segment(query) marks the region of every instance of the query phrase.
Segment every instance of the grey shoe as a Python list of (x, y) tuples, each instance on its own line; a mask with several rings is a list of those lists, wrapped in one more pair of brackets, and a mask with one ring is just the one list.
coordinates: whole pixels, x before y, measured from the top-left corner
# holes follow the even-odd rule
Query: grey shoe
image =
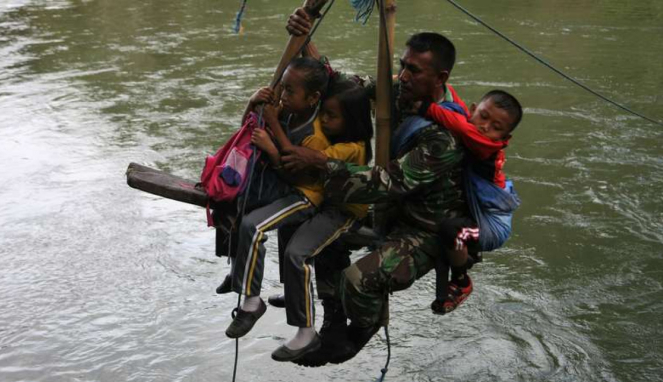
[(318, 367), (323, 366), (329, 363), (338, 364), (349, 358), (348, 354), (354, 354), (354, 344), (348, 339), (347, 332), (347, 319), (340, 301), (332, 299), (323, 299), (322, 303), (324, 310), (324, 319), (319, 333), (321, 341), (321, 346), (318, 350), (310, 352), (292, 361), (296, 364), (307, 367)]
[(266, 311), (266, 305), (261, 298), (258, 310), (251, 312), (244, 311), (240, 308), (236, 308), (236, 314), (226, 331), (226, 336), (230, 338), (240, 338), (247, 334), (253, 327), (257, 321)]
[(287, 362), (295, 360), (303, 356), (308, 353), (313, 352), (317, 350), (321, 347), (321, 340), (317, 333), (316, 334), (312, 341), (307, 345), (302, 348), (295, 350), (290, 349), (284, 345), (282, 345), (273, 352), (271, 356), (273, 360), (280, 362)]

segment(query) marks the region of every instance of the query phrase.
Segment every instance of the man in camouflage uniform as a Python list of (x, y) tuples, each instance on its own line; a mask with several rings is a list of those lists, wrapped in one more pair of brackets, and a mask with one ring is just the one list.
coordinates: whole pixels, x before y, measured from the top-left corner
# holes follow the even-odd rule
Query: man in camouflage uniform
[[(408, 41), (401, 62), (398, 87), (398, 127), (392, 134), (392, 159), (386, 168), (358, 166), (331, 159), (317, 165), (325, 169), (327, 180), (325, 186), (325, 201), (331, 203), (385, 203), (396, 208), (396, 215), (391, 217), (392, 227), (385, 239), (379, 247), (343, 271), (339, 288), (344, 309), (351, 321), (347, 335), (333, 334), (342, 343), (346, 337), (352, 341), (345, 346), (338, 344), (335, 349), (346, 348), (344, 355), (325, 346), (315, 353), (307, 354), (299, 363), (308, 366), (318, 366), (328, 362), (339, 363), (351, 358), (358, 352), (385, 321), (388, 314), (387, 297), (389, 293), (406, 289), (432, 269), (440, 256), (444, 256), (444, 247), (438, 234), (442, 220), (469, 215), (461, 188), (461, 164), (464, 152), (459, 143), (445, 128), (428, 121), (412, 129), (412, 117), (403, 111), (414, 110), (414, 105), (423, 100), (456, 102), (466, 108), (460, 99), (454, 99), (455, 92), (446, 83), (455, 61), (455, 48), (449, 40), (437, 33), (423, 33), (412, 36)], [(293, 35), (307, 34), (311, 23), (303, 11), (299, 10), (290, 16), (287, 28)], [(304, 153), (293, 153), (297, 160), (317, 163), (316, 159)]]
[[(348, 334), (355, 347), (346, 358), (354, 356), (380, 327), (387, 312), (386, 301), (389, 293), (406, 289), (432, 269), (438, 257), (444, 255), (444, 247), (438, 234), (442, 220), (468, 215), (467, 208), (462, 194), (461, 179), (461, 164), (464, 152), (459, 143), (445, 128), (428, 121), (405, 139), (399, 130), (411, 128), (412, 118), (401, 112), (399, 127), (392, 133), (396, 139), (392, 144), (392, 160), (386, 168), (358, 166), (331, 159), (326, 162), (327, 181), (325, 187), (327, 201), (346, 203), (386, 203), (396, 206), (397, 215), (391, 218), (394, 226), (379, 247), (343, 271), (340, 292), (344, 308), (351, 321)], [(423, 33), (412, 36), (407, 43), (399, 74), (399, 110), (410, 110), (418, 101), (429, 100), (463, 102), (452, 98), (452, 92), (446, 83), (455, 60), (455, 50), (452, 43), (441, 35), (433, 33)]]

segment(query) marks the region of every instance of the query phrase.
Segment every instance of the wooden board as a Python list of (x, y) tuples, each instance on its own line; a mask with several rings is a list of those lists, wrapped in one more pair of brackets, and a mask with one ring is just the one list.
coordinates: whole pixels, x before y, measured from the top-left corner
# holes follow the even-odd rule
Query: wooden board
[(195, 187), (197, 182), (169, 174), (163, 171), (140, 165), (136, 163), (130, 163), (126, 172), (127, 182), (130, 187), (170, 199), (187, 203), (203, 207), (207, 206), (209, 199), (208, 195), (201, 189)]
[[(128, 167), (126, 173), (128, 185), (133, 188), (170, 199), (202, 207), (206, 207), (208, 203), (209, 199), (208, 195), (201, 189), (195, 187), (197, 182), (192, 180), (188, 180), (168, 173), (132, 162)], [(341, 239), (352, 248), (357, 249), (374, 244), (380, 240), (380, 236), (369, 227), (363, 226), (358, 229), (344, 234)], [(210, 207), (214, 208), (214, 202)]]

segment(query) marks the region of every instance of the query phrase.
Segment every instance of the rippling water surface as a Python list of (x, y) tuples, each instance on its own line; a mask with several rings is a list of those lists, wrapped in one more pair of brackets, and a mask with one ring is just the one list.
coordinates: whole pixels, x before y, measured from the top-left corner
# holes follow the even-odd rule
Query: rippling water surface
[[(212, 152), (237, 126), (249, 94), (268, 82), (285, 42), (284, 20), (299, 1), (249, 1), (242, 36), (230, 32), (240, 1), (8, 0), (0, 3), (0, 281), (0, 381), (230, 381), (235, 344), (223, 335), (236, 297), (214, 295), (214, 289), (229, 266), (213, 255), (213, 237), (202, 210), (127, 188), (123, 171), (132, 160), (196, 179), (205, 154)], [(486, 261), (472, 271), (477, 289), (462, 309), (446, 317), (433, 316), (427, 308), (435, 290), (431, 276), (391, 298), (392, 358), (387, 381), (663, 381), (663, 224), (662, 127), (646, 123), (596, 99), (531, 60), (444, 2), (422, 0), (400, 3), (396, 41), (399, 52), (409, 34), (426, 29), (446, 34), (457, 44), (459, 60), (451, 81), (469, 102), (492, 88), (504, 88), (520, 97), (527, 113), (509, 148), (507, 171), (515, 180), (524, 203), (515, 218), (515, 235), (504, 249), (486, 255)], [(461, 3), (541, 56), (599, 91), (653, 117), (663, 120), (663, 5), (656, 1), (533, 1), (525, 2), (466, 0)], [(383, 337), (376, 338), (354, 359), (341, 366), (310, 369), (272, 362), (269, 353), (293, 333), (281, 310), (272, 309), (240, 344), (239, 381), (369, 381), (377, 377), (387, 354)], [(336, 66), (349, 72), (374, 73), (377, 18), (364, 27), (351, 21), (354, 14), (347, 2), (338, 2), (314, 38)], [(274, 242), (269, 245), (265, 295), (279, 291)]]

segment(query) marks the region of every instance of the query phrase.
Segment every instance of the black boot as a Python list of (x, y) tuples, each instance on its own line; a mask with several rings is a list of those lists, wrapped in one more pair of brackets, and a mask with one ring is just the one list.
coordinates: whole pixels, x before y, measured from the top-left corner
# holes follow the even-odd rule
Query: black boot
[(224, 279), (222, 283), (216, 288), (216, 293), (219, 294), (224, 294), (228, 293), (232, 291), (231, 285), (232, 281), (230, 274), (227, 274)]
[(333, 332), (335, 330), (344, 329), (347, 325), (347, 316), (346, 316), (340, 301), (333, 299), (323, 299), (322, 302), (324, 312), (322, 325), (319, 333), (322, 335)]
[(324, 320), (319, 333), (321, 340), (321, 347), (317, 350), (307, 354), (293, 362), (299, 365), (309, 367), (318, 367), (330, 363), (336, 364), (344, 362), (349, 354), (354, 353), (353, 343), (349, 339), (347, 335), (347, 318), (339, 300), (323, 299), (322, 303), (324, 310)]
[(284, 294), (278, 294), (276, 295), (272, 295), (268, 297), (268, 303), (272, 306), (279, 308), (285, 308), (285, 298)]
[(346, 360), (351, 358), (359, 352), (370, 340), (379, 330), (381, 326), (379, 323), (372, 326), (366, 327), (356, 326), (351, 323), (348, 328), (348, 335), (352, 343), (353, 343), (354, 353), (348, 358)]

